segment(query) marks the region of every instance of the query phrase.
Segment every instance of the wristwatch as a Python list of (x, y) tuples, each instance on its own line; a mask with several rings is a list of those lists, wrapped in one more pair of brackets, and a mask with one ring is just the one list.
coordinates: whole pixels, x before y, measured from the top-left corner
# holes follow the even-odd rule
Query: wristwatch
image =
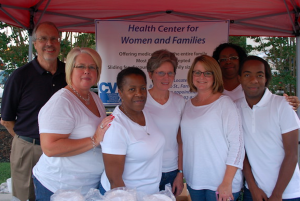
[(179, 173), (183, 173), (183, 171), (179, 169), (178, 170)]

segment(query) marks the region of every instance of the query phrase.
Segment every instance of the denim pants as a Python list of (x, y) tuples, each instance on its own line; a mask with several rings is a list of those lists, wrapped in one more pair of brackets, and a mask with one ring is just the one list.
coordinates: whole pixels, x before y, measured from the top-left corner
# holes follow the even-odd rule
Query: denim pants
[(165, 185), (169, 183), (170, 183), (172, 187), (173, 185), (173, 183), (177, 175), (178, 171), (179, 170), (174, 170), (174, 171), (163, 173), (162, 174), (161, 180), (159, 186), (160, 191), (165, 190)]
[(50, 199), (51, 195), (55, 194), (49, 190), (40, 183), (34, 176), (33, 174), (33, 180), (35, 192), (36, 201), (50, 201)]
[[(243, 201), (252, 201), (252, 198), (250, 190), (248, 190), (245, 186), (244, 191)], [(282, 199), (282, 201), (300, 201), (300, 198), (294, 198), (292, 199)]]
[[(188, 184), (187, 187), (188, 190), (192, 201), (217, 201), (216, 191), (214, 191), (206, 189), (200, 190), (196, 190), (192, 189)], [(238, 198), (240, 194), (240, 192), (235, 192), (237, 193), (233, 193), (234, 199), (234, 201), (236, 201)]]
[(100, 192), (101, 195), (103, 195), (107, 192), (106, 191), (103, 187), (100, 181), (99, 186), (99, 188), (98, 188)]

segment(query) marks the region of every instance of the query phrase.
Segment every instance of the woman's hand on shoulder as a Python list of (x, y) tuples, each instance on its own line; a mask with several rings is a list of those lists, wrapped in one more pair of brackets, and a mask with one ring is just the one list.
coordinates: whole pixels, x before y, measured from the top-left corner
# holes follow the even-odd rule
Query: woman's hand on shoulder
[(97, 144), (98, 144), (103, 141), (104, 135), (107, 130), (110, 126), (112, 124), (109, 124), (113, 121), (114, 117), (115, 116), (112, 115), (105, 117), (98, 126), (94, 136), (95, 142)]
[(286, 99), (289, 103), (291, 106), (292, 104), (293, 109), (296, 110), (297, 110), (300, 105), (300, 102), (297, 96), (289, 96), (286, 94), (284, 94), (284, 95)]

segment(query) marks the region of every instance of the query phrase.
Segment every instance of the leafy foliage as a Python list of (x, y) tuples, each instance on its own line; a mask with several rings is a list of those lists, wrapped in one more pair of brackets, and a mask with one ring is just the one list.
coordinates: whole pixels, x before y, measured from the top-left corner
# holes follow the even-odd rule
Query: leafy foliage
[(95, 49), (95, 34), (93, 33), (82, 33), (77, 36), (75, 36), (76, 42), (74, 43), (74, 47), (89, 47), (93, 49)]
[(247, 37), (245, 36), (230, 36), (229, 39), (229, 43), (232, 43), (237, 45), (241, 47), (248, 53), (250, 53), (253, 49), (251, 45), (247, 45)]
[(280, 71), (279, 75), (273, 75), (273, 77), (269, 87), (273, 93), (277, 93), (279, 91), (283, 91), (289, 95), (295, 95), (296, 89), (296, 39), (292, 37), (250, 37), (259, 45), (253, 48), (254, 50), (262, 52), (266, 55), (265, 58), (269, 63), (272, 68)]
[[(1, 33), (0, 34), (0, 46), (1, 56), (0, 61), (2, 70), (6, 70), (9, 72), (11, 72), (19, 66), (21, 66), (28, 62), (28, 35), (25, 30), (7, 25), (2, 22), (0, 22)], [(9, 30), (12, 33), (8, 33)], [(1, 31), (4, 30), (6, 31)]]

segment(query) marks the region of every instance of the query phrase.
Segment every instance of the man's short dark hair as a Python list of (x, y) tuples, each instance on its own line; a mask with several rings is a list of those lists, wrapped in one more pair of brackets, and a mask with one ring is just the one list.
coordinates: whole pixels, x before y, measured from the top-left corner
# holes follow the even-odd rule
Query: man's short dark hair
[(262, 62), (264, 64), (265, 72), (265, 76), (267, 80), (265, 86), (265, 87), (269, 87), (268, 86), (270, 82), (272, 77), (271, 70), (270, 66), (267, 61), (260, 57), (256, 56), (248, 56), (247, 58), (246, 56), (246, 60), (245, 58), (240, 66), (238, 74), (241, 76), (244, 63), (251, 60), (254, 60)]

